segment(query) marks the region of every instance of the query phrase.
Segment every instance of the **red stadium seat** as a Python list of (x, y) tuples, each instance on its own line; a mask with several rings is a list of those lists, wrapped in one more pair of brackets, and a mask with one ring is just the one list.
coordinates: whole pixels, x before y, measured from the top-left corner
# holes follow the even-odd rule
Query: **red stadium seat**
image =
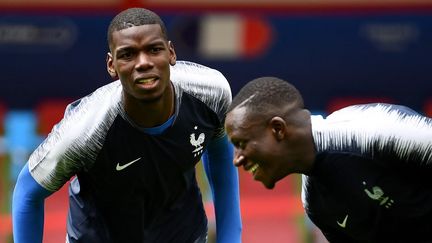
[(66, 106), (74, 100), (71, 99), (49, 99), (41, 101), (37, 104), (35, 108), (35, 112), (37, 117), (38, 125), (38, 133), (41, 135), (48, 135), (52, 129), (53, 126), (60, 121), (63, 117)]
[(432, 98), (430, 98), (426, 100), (423, 107), (424, 114), (429, 117), (432, 117)]
[(326, 109), (328, 113), (329, 114), (335, 111), (348, 106), (357, 104), (374, 103), (392, 103), (395, 101), (391, 98), (387, 97), (350, 97), (346, 96), (348, 97), (336, 97), (330, 100), (328, 104)]

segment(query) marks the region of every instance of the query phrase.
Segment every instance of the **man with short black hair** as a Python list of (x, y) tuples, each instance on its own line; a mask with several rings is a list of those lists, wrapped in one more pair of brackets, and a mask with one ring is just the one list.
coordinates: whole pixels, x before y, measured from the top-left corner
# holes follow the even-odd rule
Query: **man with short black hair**
[(194, 63), (177, 61), (173, 44), (167, 38), (166, 28), (159, 16), (147, 9), (132, 8), (119, 13), (112, 21), (108, 30), (108, 41), (110, 50), (107, 55), (107, 70), (111, 77), (118, 80), (104, 86), (68, 106), (63, 119), (53, 129), (49, 136), (33, 153), (20, 174), (14, 191), (13, 204), (13, 227), (15, 243), (42, 242), (44, 199), (57, 190), (72, 177), (76, 175), (70, 184), (66, 242), (102, 243), (117, 242), (151, 242), (202, 243), (207, 242), (207, 220), (200, 191), (196, 179), (195, 166), (202, 158), (212, 191), (216, 218), (217, 242), (224, 243), (241, 242), (241, 226), (237, 172), (232, 163), (233, 149), (226, 136), (223, 124), (227, 108), (231, 101), (231, 91), (228, 82), (219, 71)]
[(372, 242), (432, 242), (432, 176), (432, 119), (425, 117), (406, 107), (392, 104), (365, 104), (350, 106), (335, 112), (325, 118), (311, 114), (305, 107), (301, 93), (291, 84), (276, 77), (262, 77), (247, 83), (234, 98), (228, 110), (225, 122), (226, 131), (235, 148), (234, 162), (236, 166), (242, 166), (267, 188), (272, 189), (278, 181), (293, 173), (304, 174), (302, 197), (306, 213), (319, 228), (330, 242)]

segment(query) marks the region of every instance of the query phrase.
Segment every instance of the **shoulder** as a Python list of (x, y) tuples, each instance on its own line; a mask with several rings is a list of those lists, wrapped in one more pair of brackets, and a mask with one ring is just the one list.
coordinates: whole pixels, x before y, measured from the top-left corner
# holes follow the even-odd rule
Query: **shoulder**
[(119, 80), (115, 81), (100, 87), (91, 93), (69, 104), (66, 108), (65, 112), (65, 116), (70, 115), (74, 111), (94, 106), (97, 104), (106, 103), (104, 104), (110, 103), (110, 100), (119, 100), (121, 93), (122, 88)]
[(349, 106), (334, 112), (327, 117), (328, 120), (344, 118), (342, 119), (352, 118), (350, 119), (358, 118), (365, 115), (370, 115), (374, 118), (378, 118), (392, 116), (396, 117), (403, 118), (407, 116), (422, 116), (412, 109), (406, 106), (393, 104), (381, 103), (371, 103), (369, 104), (362, 104)]
[(408, 127), (412, 126), (417, 127), (420, 125), (427, 125), (429, 129), (431, 124), (431, 119), (420, 114), (406, 106), (381, 103), (375, 103), (371, 104), (366, 104), (349, 106), (345, 108), (336, 111), (324, 118), (320, 116), (312, 116), (312, 124), (317, 130), (334, 128), (338, 130), (345, 129), (354, 131), (361, 129), (363, 132), (380, 129), (378, 131), (382, 132), (381, 128), (387, 128), (386, 131), (391, 132), (397, 132), (397, 128)]
[(95, 161), (98, 154), (103, 145), (103, 141), (108, 130), (119, 112), (121, 92), (121, 85), (116, 81), (100, 88), (89, 95), (68, 105), (63, 118), (59, 123), (54, 126), (51, 132), (48, 136), (31, 155), (29, 159), (29, 167), (32, 174), (39, 183), (49, 190), (54, 191), (79, 170), (87, 168), (91, 166), (91, 162)]
[(319, 117), (312, 117), (312, 123), (313, 135), (318, 151), (330, 150), (345, 151), (354, 151), (365, 155), (377, 157), (380, 153), (395, 155), (400, 159), (405, 160), (415, 158), (428, 163), (432, 162), (432, 142), (429, 137), (432, 137), (432, 119), (421, 115), (408, 107), (390, 104), (377, 103), (373, 104), (356, 105), (347, 107), (330, 114), (325, 120)]
[(224, 75), (218, 70), (196, 63), (185, 61), (178, 61), (175, 65), (171, 67), (171, 80), (176, 88), (193, 96), (200, 100), (210, 107), (213, 111), (217, 113), (219, 117), (224, 117), (226, 110), (230, 104), (232, 99), (232, 95), (230, 86)]
[(223, 91), (230, 91), (230, 87), (228, 82), (224, 75), (219, 71), (215, 69), (199, 64), (187, 61), (177, 61), (176, 65), (171, 66), (171, 78), (173, 82), (178, 83), (184, 87), (188, 85), (192, 86), (191, 88), (195, 88), (193, 86), (199, 86), (203, 89), (212, 88), (220, 89)]

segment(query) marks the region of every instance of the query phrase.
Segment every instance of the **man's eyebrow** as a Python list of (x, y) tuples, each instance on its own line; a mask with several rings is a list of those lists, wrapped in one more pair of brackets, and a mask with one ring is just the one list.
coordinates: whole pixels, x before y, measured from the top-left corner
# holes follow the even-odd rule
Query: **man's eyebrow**
[(152, 42), (149, 43), (149, 45), (156, 45), (163, 44), (166, 42), (162, 39), (157, 39), (159, 40), (156, 40)]
[(134, 49), (135, 48), (128, 46), (124, 46), (126, 47), (121, 47), (115, 50), (116, 53), (126, 51), (130, 51)]

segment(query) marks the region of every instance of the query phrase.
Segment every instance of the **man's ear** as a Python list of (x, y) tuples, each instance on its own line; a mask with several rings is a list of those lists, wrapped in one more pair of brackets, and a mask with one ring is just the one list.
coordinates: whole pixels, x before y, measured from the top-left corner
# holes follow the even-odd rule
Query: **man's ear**
[(170, 59), (169, 61), (170, 65), (174, 66), (176, 63), (176, 58), (177, 60), (176, 53), (174, 47), (174, 43), (173, 45), (172, 41), (168, 41), (168, 46), (170, 54)]
[(106, 60), (107, 66), (107, 70), (112, 79), (117, 80), (118, 78), (117, 72), (116, 71), (113, 65), (113, 58), (111, 53), (109, 51), (107, 54)]
[(269, 124), (273, 134), (278, 141), (280, 141), (284, 139), (286, 135), (287, 129), (286, 123), (284, 119), (278, 116), (274, 116), (270, 121)]

